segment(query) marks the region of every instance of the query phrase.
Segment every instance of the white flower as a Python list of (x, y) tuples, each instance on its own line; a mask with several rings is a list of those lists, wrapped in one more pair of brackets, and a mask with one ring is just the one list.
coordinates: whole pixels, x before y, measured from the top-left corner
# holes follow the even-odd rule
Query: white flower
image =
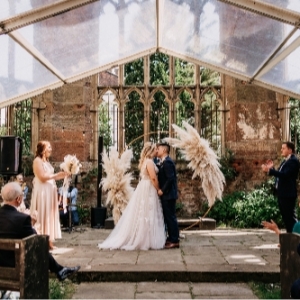
[[(60, 164), (60, 168), (64, 171), (72, 175), (75, 175), (79, 173), (80, 169), (82, 166), (79, 161), (76, 157), (76, 155), (69, 155), (69, 154), (64, 157), (64, 162)], [(68, 176), (65, 176), (62, 188), (63, 196), (63, 208), (66, 213), (67, 201), (67, 193), (69, 188), (70, 182)]]
[(194, 171), (192, 178), (193, 179), (198, 176), (201, 180), (203, 191), (207, 198), (210, 207), (214, 204), (216, 199), (221, 200), (225, 182), (224, 176), (220, 169), (220, 164), (217, 156), (214, 151), (210, 147), (208, 141), (200, 137), (200, 136), (196, 129), (190, 125), (185, 121), (182, 122), (184, 129), (174, 124), (171, 124), (179, 138), (164, 138), (165, 141), (171, 144), (174, 148), (179, 148), (185, 159), (189, 162), (187, 166)]
[(102, 178), (100, 185), (102, 185), (103, 191), (108, 192), (107, 199), (106, 203), (113, 205), (113, 216), (114, 222), (116, 225), (120, 218), (132, 194), (133, 190), (130, 184), (132, 177), (131, 173), (128, 173), (129, 168), (130, 170), (132, 155), (132, 150), (128, 149), (120, 155), (118, 151), (113, 147), (110, 150), (110, 157), (105, 151), (102, 158), (103, 162), (102, 164), (107, 177)]
[(79, 161), (76, 157), (76, 155), (69, 155), (69, 154), (64, 157), (64, 161), (61, 165), (60, 163), (60, 168), (64, 171), (73, 175), (75, 175), (79, 173), (80, 169), (82, 166)]

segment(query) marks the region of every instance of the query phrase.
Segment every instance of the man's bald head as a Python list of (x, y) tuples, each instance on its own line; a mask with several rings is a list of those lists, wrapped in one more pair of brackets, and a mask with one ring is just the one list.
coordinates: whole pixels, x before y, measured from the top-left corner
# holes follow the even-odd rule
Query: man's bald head
[(5, 203), (10, 204), (19, 197), (24, 195), (23, 194), (22, 189), (20, 185), (16, 182), (10, 182), (3, 186), (3, 187), (1, 191), (1, 195)]

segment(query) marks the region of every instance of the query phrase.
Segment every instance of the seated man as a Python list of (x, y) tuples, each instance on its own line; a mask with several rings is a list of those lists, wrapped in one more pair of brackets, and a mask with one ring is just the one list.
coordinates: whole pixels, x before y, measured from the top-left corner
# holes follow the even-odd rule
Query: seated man
[[(29, 215), (22, 213), (17, 210), (18, 206), (22, 203), (23, 197), (22, 189), (18, 183), (14, 182), (9, 182), (2, 188), (1, 193), (4, 203), (4, 204), (0, 209), (0, 238), (9, 239), (22, 239), (36, 233), (32, 226), (31, 222), (31, 218)], [(57, 278), (61, 281), (65, 280), (68, 276), (76, 272), (80, 269), (80, 265), (72, 268), (68, 267), (64, 267), (58, 264), (49, 252), (49, 270), (56, 274)], [(10, 251), (0, 250), (0, 266), (7, 267), (14, 267), (15, 263), (14, 252)]]

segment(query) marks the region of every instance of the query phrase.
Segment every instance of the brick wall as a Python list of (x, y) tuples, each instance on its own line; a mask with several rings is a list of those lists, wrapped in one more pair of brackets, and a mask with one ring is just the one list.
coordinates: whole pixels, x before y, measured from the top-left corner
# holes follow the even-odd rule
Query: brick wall
[(228, 103), (229, 111), (226, 130), (226, 147), (232, 150), (235, 155), (235, 160), (234, 165), (239, 174), (237, 181), (233, 185), (235, 189), (248, 189), (252, 188), (257, 184), (266, 179), (266, 175), (261, 171), (261, 164), (270, 158), (276, 161), (280, 160), (281, 134), (281, 125), (278, 113), (278, 104), (276, 101), (276, 93), (254, 85), (245, 84), (239, 80), (233, 79), (224, 75), (224, 88)]
[[(261, 164), (268, 158), (279, 159), (281, 140), (281, 130), (276, 101), (276, 93), (253, 85), (246, 85), (237, 80), (224, 75), (223, 81), (224, 93), (227, 100), (228, 111), (226, 115), (225, 146), (233, 151), (235, 156), (234, 166), (238, 173), (236, 180), (226, 185), (225, 192), (231, 192), (235, 190), (250, 189), (267, 178), (261, 170)], [(97, 166), (97, 161), (91, 158), (92, 146), (95, 142), (94, 130), (92, 121), (95, 111), (92, 107), (97, 104), (97, 80), (87, 79), (66, 85), (53, 91), (48, 91), (34, 99), (34, 107), (42, 108), (37, 112), (39, 116), (37, 124), (38, 128), (38, 139), (46, 139), (50, 141), (53, 147), (52, 163), (57, 169), (66, 154), (76, 154), (83, 165), (83, 178)], [(182, 203), (181, 214), (185, 216), (195, 216), (202, 208), (203, 204), (206, 200), (201, 187), (201, 183), (198, 178), (192, 180), (192, 171), (187, 169), (187, 164), (177, 163), (178, 173), (179, 195), (178, 203)], [(97, 175), (86, 181), (83, 187), (84, 191), (82, 195), (86, 206), (97, 206)], [(109, 80), (115, 80), (115, 76), (111, 74), (101, 76)], [(102, 194), (102, 203), (105, 203), (106, 195)], [(131, 168), (137, 173), (136, 167)], [(137, 180), (133, 182), (133, 187), (137, 182)]]

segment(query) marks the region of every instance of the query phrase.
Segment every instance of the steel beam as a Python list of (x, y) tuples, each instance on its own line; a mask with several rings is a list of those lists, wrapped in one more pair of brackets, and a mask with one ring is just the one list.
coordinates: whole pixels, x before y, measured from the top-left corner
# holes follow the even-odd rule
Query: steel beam
[(0, 35), (5, 34), (28, 25), (39, 22), (48, 18), (50, 18), (62, 13), (64, 13), (71, 10), (93, 2), (99, 1), (101, 0), (63, 0), (58, 2), (35, 9), (19, 14), (10, 18), (5, 19), (0, 22)]
[(259, 0), (220, 0), (218, 1), (223, 2), (229, 4), (251, 11), (255, 13), (260, 14), (273, 19), (299, 27), (300, 25), (300, 12), (298, 12), (279, 7)]

